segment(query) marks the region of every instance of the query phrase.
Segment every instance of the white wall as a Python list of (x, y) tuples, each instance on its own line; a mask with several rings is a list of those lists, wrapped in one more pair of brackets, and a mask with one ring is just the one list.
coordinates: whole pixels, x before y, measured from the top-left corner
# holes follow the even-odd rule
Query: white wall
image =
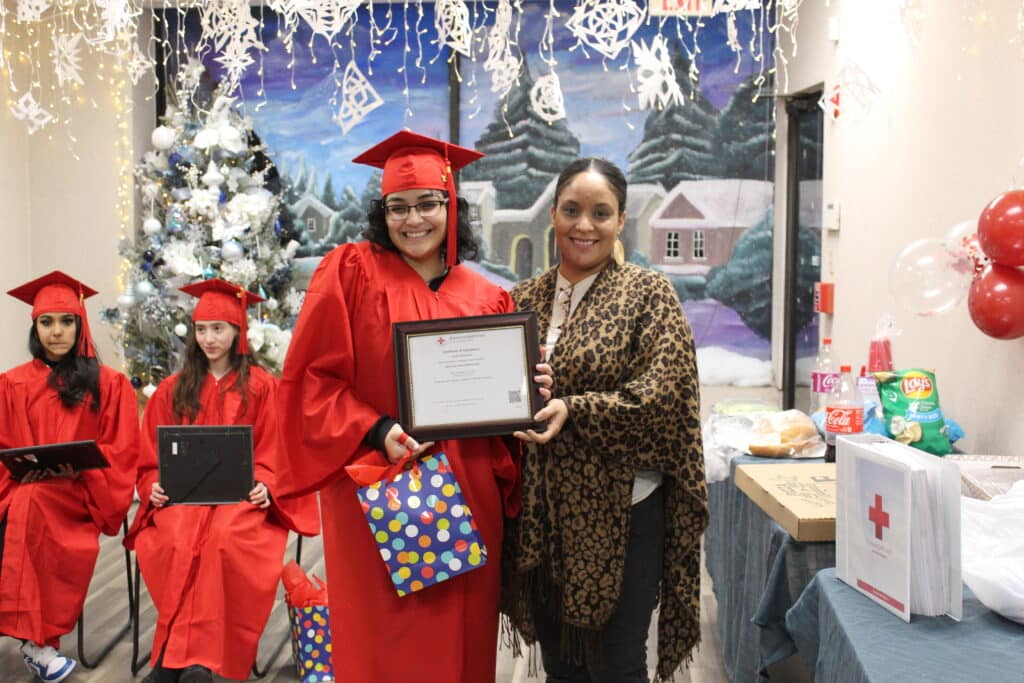
[[(961, 446), (973, 452), (1020, 453), (1024, 442), (1024, 407), (1020, 400), (1024, 361), (1024, 340), (1002, 341), (989, 338), (973, 327), (965, 303), (943, 316), (922, 318), (903, 311), (888, 290), (887, 273), (898, 251), (916, 238), (943, 237), (954, 224), (977, 215), (992, 197), (1024, 178), (1024, 120), (1019, 116), (1024, 99), (1019, 86), (1024, 80), (1024, 44), (1013, 42), (1020, 3), (1007, 0), (981, 3), (925, 2), (917, 41), (908, 40), (895, 2), (886, 0), (805, 0), (801, 6), (797, 57), (788, 64), (790, 94), (827, 81), (846, 62), (858, 63), (884, 93), (861, 120), (825, 121), (824, 200), (841, 204), (841, 229), (823, 239), (823, 278), (836, 282), (836, 312), (830, 326), (839, 358), (856, 366), (866, 362), (868, 343), (878, 316), (885, 311), (896, 314), (904, 333), (892, 342), (896, 366), (935, 368), (944, 411), (962, 424), (968, 436)], [(829, 16), (839, 20), (840, 40), (833, 44), (826, 31)]]

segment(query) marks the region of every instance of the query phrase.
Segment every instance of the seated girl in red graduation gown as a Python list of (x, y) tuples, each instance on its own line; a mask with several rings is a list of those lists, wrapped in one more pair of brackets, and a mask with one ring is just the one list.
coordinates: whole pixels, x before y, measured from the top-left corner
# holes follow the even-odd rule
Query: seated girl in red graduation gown
[[(314, 500), (302, 499), (280, 503), (274, 497), (279, 453), (275, 397), (276, 380), (249, 356), (246, 334), (246, 306), (263, 300), (238, 286), (219, 280), (207, 280), (181, 289), (200, 298), (193, 312), (193, 325), (187, 341), (182, 371), (162, 381), (145, 408), (137, 489), (143, 499), (125, 544), (136, 551), (143, 576), (158, 613), (152, 652), (152, 669), (145, 683), (213, 681), (211, 671), (225, 678), (245, 679), (256, 657), (259, 639), (272, 609), (289, 529), (311, 536), (319, 531)], [(221, 505), (167, 505), (168, 499), (158, 480), (156, 436), (157, 425), (253, 425), (254, 483), (246, 502)]]
[(279, 408), (290, 465), (284, 483), (289, 494), (321, 490), (333, 665), (346, 682), (486, 683), (495, 679), (503, 514), (515, 512), (518, 466), (502, 438), (443, 440), (432, 450), (445, 452), (486, 546), (489, 558), (483, 567), (399, 598), (357, 500), (356, 484), (346, 473), (346, 465), (397, 462), (409, 447), (419, 456), (433, 445), (416, 443), (393, 418), (398, 414), (392, 333), (393, 322), (503, 313), (514, 309), (508, 293), (458, 261), (476, 251), (465, 200), (456, 197), (452, 172), (483, 155), (478, 152), (408, 132), (400, 132), (354, 159), (382, 169), (382, 199), (369, 214), (368, 241), (339, 246), (323, 259), (311, 280), (282, 374)]
[(28, 349), (35, 358), (0, 375), (0, 449), (93, 439), (111, 466), (77, 473), (62, 468), (60, 472), (31, 473), (20, 481), (13, 479), (6, 467), (0, 467), (0, 634), (23, 639), (22, 651), (27, 667), (43, 681), (62, 681), (76, 668), (76, 661), (57, 652), (60, 637), (73, 629), (83, 607), (99, 550), (98, 534), (117, 535), (131, 502), (138, 451), (138, 413), (136, 396), (126, 376), (100, 364), (96, 358), (83, 301), (96, 292), (58, 270), (7, 292), (33, 307)]

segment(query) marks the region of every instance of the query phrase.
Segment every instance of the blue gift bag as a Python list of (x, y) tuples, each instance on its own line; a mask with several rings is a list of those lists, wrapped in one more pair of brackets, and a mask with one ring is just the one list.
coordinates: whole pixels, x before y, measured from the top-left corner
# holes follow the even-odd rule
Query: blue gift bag
[(326, 604), (301, 607), (289, 606), (288, 611), (291, 628), (291, 639), (293, 655), (301, 683), (327, 683), (335, 680), (334, 673), (331, 664), (331, 641), (329, 623), (329, 612)]
[(404, 596), (486, 565), (486, 549), (445, 454), (436, 453), (415, 462), (411, 468), (357, 489), (358, 497), (381, 556), (387, 566), (398, 596)]

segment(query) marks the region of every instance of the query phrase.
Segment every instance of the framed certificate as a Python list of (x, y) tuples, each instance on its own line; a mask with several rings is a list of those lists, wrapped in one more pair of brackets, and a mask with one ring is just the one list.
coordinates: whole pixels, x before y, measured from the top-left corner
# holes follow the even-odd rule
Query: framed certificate
[(545, 404), (533, 377), (540, 359), (536, 314), (531, 311), (505, 314), (394, 323), (393, 329), (400, 422), (405, 430), (420, 441), (510, 434), (514, 431), (540, 427), (531, 417)]
[(10, 471), (12, 478), (20, 481), (25, 475), (32, 471), (49, 469), (55, 470), (60, 466), (71, 466), (76, 473), (89, 469), (110, 467), (108, 463), (94, 440), (85, 441), (67, 442), (0, 450), (0, 460)]

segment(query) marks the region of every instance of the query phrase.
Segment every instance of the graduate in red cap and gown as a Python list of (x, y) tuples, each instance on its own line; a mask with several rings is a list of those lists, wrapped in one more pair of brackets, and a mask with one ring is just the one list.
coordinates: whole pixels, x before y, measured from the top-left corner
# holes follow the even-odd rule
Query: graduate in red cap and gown
[(83, 301), (97, 292), (58, 270), (9, 291), (12, 296), (32, 306), (32, 322), (28, 346), (34, 360), (0, 374), (0, 449), (87, 440), (95, 441), (110, 466), (76, 473), (68, 469), (30, 474), (20, 481), (13, 479), (6, 467), (0, 467), (0, 634), (23, 640), (22, 653), (29, 669), (44, 681), (59, 681), (69, 676), (77, 662), (57, 652), (60, 637), (73, 629), (83, 607), (99, 550), (98, 534), (117, 535), (131, 502), (139, 442), (137, 397), (126, 376), (98, 362)]
[[(312, 536), (319, 530), (315, 499), (308, 497), (282, 501), (276, 498), (281, 457), (276, 404), (276, 380), (249, 356), (246, 307), (264, 300), (239, 286), (213, 278), (180, 289), (200, 299), (194, 308), (181, 371), (163, 380), (149, 400), (144, 413), (137, 488), (142, 501), (125, 544), (135, 550), (143, 576), (158, 613), (147, 683), (196, 683), (213, 681), (212, 673), (231, 679), (246, 679), (255, 659), (259, 640), (273, 606), (289, 529)], [(252, 425), (255, 482), (246, 502), (218, 505), (170, 505), (159, 481), (156, 428), (160, 425)]]
[[(283, 368), (279, 400), (282, 430), (291, 466), (284, 480), (289, 493), (320, 490), (329, 599), (333, 665), (345, 682), (412, 681), (419, 683), (484, 683), (495, 678), (503, 514), (515, 514), (518, 465), (503, 438), (478, 438), (419, 444), (396, 421), (398, 413), (391, 323), (511, 312), (514, 307), (508, 293), (458, 261), (476, 252), (465, 201), (456, 197), (453, 172), (484, 155), (478, 152), (409, 132), (399, 132), (357, 157), (354, 161), (383, 169), (382, 197), (368, 213), (367, 241), (339, 246), (323, 259), (312, 277)], [(399, 461), (410, 447), (417, 456), (429, 450), (446, 453), (488, 550), (486, 566), (399, 598), (357, 500), (356, 483), (346, 475), (345, 466), (356, 464), (385, 465)]]

